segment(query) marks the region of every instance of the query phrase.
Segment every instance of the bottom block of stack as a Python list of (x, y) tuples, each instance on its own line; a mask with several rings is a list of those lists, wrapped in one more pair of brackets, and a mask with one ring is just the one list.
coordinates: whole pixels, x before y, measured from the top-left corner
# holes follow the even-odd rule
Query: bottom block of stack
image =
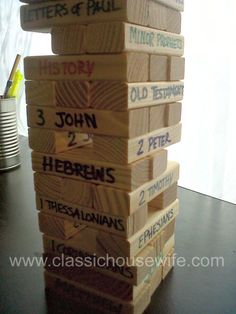
[[(98, 265), (98, 261), (97, 254), (88, 253), (85, 249), (80, 248), (79, 240), (74, 246), (70, 246), (71, 240), (67, 241), (62, 241), (54, 239), (44, 235), (45, 280), (46, 288), (52, 291), (64, 299), (72, 301), (79, 305), (87, 306), (94, 310), (99, 310), (103, 313), (130, 313), (141, 314), (149, 305), (151, 297), (162, 281), (167, 276), (173, 265), (171, 257), (173, 256), (175, 240), (174, 237), (175, 219), (166, 226), (162, 232), (155, 237), (153, 241), (149, 244), (132, 260), (126, 258), (125, 264), (120, 265), (117, 258), (112, 260), (110, 255), (110, 263)], [(88, 242), (95, 242), (96, 238), (93, 239), (87, 238)], [(88, 243), (88, 250), (93, 247), (92, 243)], [(91, 229), (87, 234), (93, 233)], [(103, 263), (108, 260), (102, 260)], [(92, 261), (97, 263), (91, 264)]]
[[(150, 303), (152, 295), (173, 267), (173, 258), (175, 242), (175, 221), (179, 211), (179, 203), (177, 196), (178, 164), (170, 163), (165, 171), (154, 181), (156, 190), (145, 202), (137, 207), (132, 200), (138, 199), (144, 186), (148, 190), (153, 185), (152, 181), (146, 183), (138, 189), (131, 192), (104, 187), (99, 185), (91, 185), (75, 180), (37, 173), (35, 175), (35, 187), (40, 230), (43, 234), (44, 255), (45, 263), (45, 284), (48, 297), (52, 294), (56, 295), (56, 300), (62, 300), (66, 303), (71, 303), (77, 313), (121, 313), (142, 314)], [(118, 218), (123, 227), (122, 232), (113, 227), (100, 222), (97, 217), (103, 217), (104, 215), (114, 222)], [(120, 201), (124, 195), (128, 202)], [(118, 194), (115, 199), (113, 193)], [(82, 306), (87, 309), (81, 311)]]
[[(133, 286), (123, 282), (119, 281), (113, 279), (95, 272), (89, 274), (90, 270), (87, 271), (87, 276), (83, 274), (85, 270), (81, 271), (81, 277), (79, 274), (78, 269), (61, 273), (58, 270), (52, 271), (45, 270), (45, 283), (47, 291), (50, 290), (57, 294), (59, 298), (63, 296), (63, 300), (75, 302), (76, 306), (85, 306), (93, 310), (97, 310), (103, 313), (123, 313), (142, 314), (148, 306), (151, 300), (151, 297), (173, 267), (173, 261), (172, 259), (174, 252), (173, 246), (164, 257), (165, 246), (159, 262), (150, 272), (146, 279), (138, 286)], [(91, 286), (83, 285), (83, 279), (87, 280), (90, 281)], [(133, 292), (133, 297), (130, 301), (129, 299), (130, 292)], [(173, 236), (169, 241), (173, 242)], [(94, 312), (85, 312), (89, 314)]]

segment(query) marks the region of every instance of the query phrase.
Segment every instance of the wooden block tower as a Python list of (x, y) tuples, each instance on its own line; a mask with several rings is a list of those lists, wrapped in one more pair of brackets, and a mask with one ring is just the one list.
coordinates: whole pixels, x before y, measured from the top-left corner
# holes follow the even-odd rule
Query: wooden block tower
[(153, 293), (171, 269), (175, 242), (175, 221), (179, 211), (179, 202), (177, 198), (177, 183), (179, 176), (179, 164), (167, 159), (167, 147), (180, 141), (181, 135), (181, 102), (183, 98), (184, 60), (184, 40), (181, 34), (181, 12), (183, 8), (183, 0), (64, 0), (39, 1), (28, 0), (21, 8), (21, 26), (26, 31), (50, 32), (52, 37), (52, 50), (55, 55), (25, 58), (26, 93), (29, 133), (29, 144), (32, 149), (32, 160), (39, 224), (43, 237), (45, 262), (45, 282), (47, 289), (64, 298), (92, 309), (92, 313), (96, 311), (107, 313), (143, 313), (149, 304)]

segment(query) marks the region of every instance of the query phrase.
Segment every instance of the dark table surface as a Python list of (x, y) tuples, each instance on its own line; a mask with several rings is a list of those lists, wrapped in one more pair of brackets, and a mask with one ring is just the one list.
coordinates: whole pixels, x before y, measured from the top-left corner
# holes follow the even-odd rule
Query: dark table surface
[[(152, 298), (152, 302), (146, 313), (152, 314), (161, 313), (202, 313), (218, 313), (231, 314), (236, 313), (236, 206), (213, 198), (180, 188), (179, 195), (181, 206), (181, 211), (177, 221), (176, 238), (176, 249), (177, 257), (182, 257), (186, 259), (187, 265), (183, 267), (177, 265), (158, 289)], [(40, 256), (42, 249), (42, 242), (37, 223), (30, 156), (30, 152), (26, 139), (21, 138), (22, 166), (16, 170), (0, 174), (0, 314), (34, 314), (55, 313), (55, 309), (52, 311), (47, 309), (44, 292), (43, 273), (42, 267), (11, 267), (9, 257), (32, 256)], [(221, 257), (218, 268), (213, 260), (213, 267), (194, 267), (190, 261), (194, 257)], [(203, 261), (205, 266), (208, 261), (204, 258)], [(225, 261), (222, 266), (222, 257)]]

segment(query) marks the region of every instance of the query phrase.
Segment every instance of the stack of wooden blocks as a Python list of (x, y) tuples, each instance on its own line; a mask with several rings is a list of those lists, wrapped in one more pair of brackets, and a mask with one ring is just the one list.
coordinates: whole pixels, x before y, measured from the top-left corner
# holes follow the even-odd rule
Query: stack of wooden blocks
[[(21, 7), (21, 23), (24, 30), (29, 31), (52, 32), (52, 50), (56, 55), (48, 56), (26, 57), (25, 62), (26, 92), (30, 146), (33, 150), (32, 161), (40, 229), (43, 234), (44, 254), (46, 261), (45, 277), (46, 287), (58, 295), (106, 313), (142, 313), (147, 307), (155, 290), (171, 269), (175, 240), (174, 236), (175, 220), (179, 210), (177, 195), (177, 183), (179, 176), (179, 164), (168, 160), (166, 147), (179, 142), (181, 135), (181, 101), (183, 96), (184, 60), (184, 38), (180, 35), (183, 0), (98, 0), (36, 1), (30, 0)], [(80, 265), (74, 265), (76, 260)]]

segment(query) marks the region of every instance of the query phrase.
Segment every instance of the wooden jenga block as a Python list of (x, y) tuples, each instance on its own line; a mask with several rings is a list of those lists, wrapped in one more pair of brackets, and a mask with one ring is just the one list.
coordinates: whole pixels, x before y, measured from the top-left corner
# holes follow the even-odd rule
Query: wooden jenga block
[(175, 235), (174, 237), (176, 219), (173, 219), (156, 238), (148, 244), (154, 248), (154, 250), (156, 258), (156, 266), (160, 266), (162, 264), (163, 258), (167, 256), (171, 248), (174, 247), (175, 243)]
[[(111, 189), (112, 193), (109, 193), (109, 189), (100, 189), (99, 186), (87, 183), (72, 179), (59, 177), (59, 176), (46, 175), (41, 173), (34, 173), (34, 183), (36, 192), (40, 195), (46, 196), (53, 199), (60, 199), (64, 201), (83, 206), (93, 208), (97, 211), (108, 213), (115, 215), (129, 216), (136, 211), (139, 207), (129, 209), (125, 201), (123, 203), (124, 195), (119, 197), (119, 193), (124, 191), (116, 189)], [(157, 174), (157, 172), (164, 173), (166, 167), (165, 166), (167, 159), (167, 155), (165, 151), (160, 151), (157, 156), (150, 160), (151, 165), (153, 165), (153, 173)], [(116, 191), (118, 199), (115, 196)], [(112, 205), (114, 200), (114, 206)]]
[(53, 264), (54, 259), (59, 257), (53, 254), (43, 254), (46, 261), (45, 269), (50, 272), (74, 281), (81, 285), (81, 287), (85, 287), (94, 288), (99, 291), (108, 295), (109, 296), (118, 297), (125, 301), (131, 301), (136, 299), (146, 284), (143, 282), (136, 286), (106, 275), (100, 273), (94, 270), (94, 268), (84, 266), (80, 265), (80, 267), (68, 267), (64, 266), (58, 267), (54, 267)]
[(87, 28), (85, 25), (81, 25), (73, 24), (74, 25), (61, 26), (57, 26), (52, 28), (51, 32), (52, 42), (52, 50), (54, 54), (64, 55), (69, 54), (84, 54), (86, 53), (87, 43)]
[(149, 11), (148, 18), (148, 26), (159, 29), (165, 31), (167, 31), (168, 26), (167, 23), (167, 7), (162, 5), (162, 4), (155, 2), (157, 1), (149, 0), (148, 13)]
[(166, 118), (167, 105), (169, 104), (162, 104), (156, 106), (150, 107), (150, 116), (149, 131), (152, 132), (152, 131), (166, 127), (170, 126), (168, 125), (166, 125), (166, 121), (165, 116)]
[(76, 180), (69, 179), (63, 178), (59, 176), (46, 175), (41, 173), (34, 173), (34, 183), (35, 191), (40, 195), (54, 199), (61, 199), (66, 202), (69, 202), (83, 206), (91, 208), (93, 207), (94, 197), (94, 185)]
[(151, 296), (152, 296), (161, 283), (162, 279), (162, 271), (163, 273), (162, 267), (158, 266), (160, 267), (156, 267), (156, 268), (153, 272), (149, 280), (148, 279), (148, 283), (150, 284), (150, 292)]
[(55, 82), (51, 81), (44, 81), (40, 82), (38, 81), (26, 81), (25, 83), (26, 103), (28, 104), (37, 105), (56, 106), (55, 97)]
[[(174, 219), (171, 223), (166, 226), (168, 227), (166, 227), (162, 237), (163, 243), (165, 243), (164, 248), (163, 246), (163, 251), (165, 246), (165, 249), (167, 245), (167, 243), (171, 243), (172, 244), (168, 246), (175, 246), (174, 245), (174, 236), (176, 223), (176, 219)], [(166, 248), (165, 250), (166, 252)], [(168, 249), (167, 250), (168, 252)]]
[(168, 56), (156, 55), (151, 55), (150, 58), (150, 63), (149, 80), (153, 82), (160, 81), (167, 81), (168, 79)]
[[(101, 260), (104, 262), (99, 264), (99, 258), (104, 257), (97, 250), (96, 241), (97, 231), (88, 227), (78, 233), (73, 237), (67, 240), (59, 239), (45, 235), (43, 237), (44, 250), (45, 254), (51, 253), (60, 257), (63, 253), (64, 256), (71, 256), (75, 258), (79, 257), (83, 264), (88, 259), (93, 263), (91, 268), (102, 274), (106, 275), (126, 283), (133, 285), (138, 285), (143, 282), (149, 273), (152, 266), (150, 263), (145, 263), (146, 259), (154, 258), (154, 247), (147, 245), (132, 261), (132, 263), (124, 263), (124, 265), (119, 264), (118, 260), (111, 258)], [(141, 260), (145, 261), (140, 265), (139, 261)]]
[(58, 293), (64, 298), (68, 298), (68, 297), (79, 304), (88, 306), (96, 311), (101, 311), (104, 313), (136, 314), (142, 314), (150, 302), (150, 288), (148, 284), (143, 288), (142, 292), (138, 295), (136, 300), (128, 302), (118, 298), (120, 296), (113, 297), (105, 294), (94, 288), (92, 289), (87, 288), (83, 287), (83, 289), (80, 284), (76, 282), (54, 274), (45, 271), (45, 283), (47, 288), (55, 290)]
[(162, 275), (162, 279), (164, 280), (167, 276), (171, 270), (174, 266), (174, 249), (172, 249), (167, 256), (165, 262), (164, 262), (162, 270), (163, 270)]
[(177, 199), (177, 182), (176, 182), (155, 198), (148, 204), (148, 206), (154, 208), (155, 210), (159, 210), (164, 208), (168, 206), (172, 203)]
[(148, 80), (149, 68), (148, 70), (149, 58), (147, 54), (137, 53), (122, 53), (124, 54), (104, 55), (86, 55), (54, 56), (41, 56), (25, 57), (24, 62), (25, 78), (29, 80), (114, 80), (132, 82), (144, 82)]
[(37, 195), (36, 198), (36, 203), (37, 209), (46, 214), (50, 214), (55, 216), (59, 218), (63, 218), (68, 220), (74, 223), (80, 223), (84, 225), (93, 227), (93, 228), (101, 230), (105, 230), (109, 234), (117, 234), (121, 237), (127, 238), (130, 237), (142, 228), (146, 223), (148, 216), (147, 206), (145, 205), (137, 210), (130, 216), (124, 217), (121, 215), (114, 216), (114, 215), (107, 213), (103, 213), (87, 207), (81, 206), (60, 200), (56, 199), (52, 199), (43, 196)]
[[(124, 42), (119, 38), (125, 35), (120, 26), (120, 22), (109, 23), (109, 30), (106, 23), (93, 24), (87, 28), (87, 26), (78, 24), (58, 26), (53, 27), (51, 31), (52, 41), (52, 51), (56, 54), (64, 55), (69, 54), (84, 54), (87, 52), (114, 52), (129, 51), (128, 44), (129, 43), (128, 39)], [(177, 11), (166, 7), (153, 1), (149, 1), (149, 27), (155, 28), (172, 33), (180, 33), (181, 27), (181, 14)], [(151, 43), (145, 42), (140, 40), (140, 45), (139, 52), (144, 50), (148, 52), (147, 49), (144, 49), (144, 44), (154, 47), (153, 38)], [(146, 28), (146, 32), (151, 31), (151, 29)], [(138, 27), (138, 31), (143, 31)], [(102, 43), (100, 42), (102, 37)]]
[(38, 215), (39, 223), (39, 227), (41, 232), (53, 237), (56, 237), (62, 239), (68, 239), (75, 235), (77, 233), (85, 228), (86, 226), (81, 224), (72, 222), (62, 218), (57, 217), (53, 215), (47, 214), (40, 212)]
[(164, 5), (179, 11), (184, 11), (184, 0), (152, 0), (158, 3), (160, 3)]
[(184, 79), (185, 71), (185, 58), (176, 57), (172, 56), (174, 57), (169, 58), (169, 65), (168, 76), (168, 80), (173, 81), (179, 80), (183, 80)]
[(169, 33), (151, 28), (120, 22), (111, 22), (107, 23), (91, 24), (88, 27), (88, 40), (87, 53), (118, 53), (130, 51), (137, 51), (155, 54), (171, 55), (182, 56), (184, 52), (184, 38), (180, 35)]
[(150, 180), (151, 180), (155, 179), (161, 175), (166, 171), (167, 167), (168, 160), (167, 159), (167, 150), (162, 149), (152, 157), (150, 157)]
[(35, 128), (43, 128), (59, 130), (63, 131), (88, 133), (95, 134), (109, 135), (121, 137), (132, 138), (148, 133), (149, 129), (149, 108), (144, 108), (136, 109), (128, 111), (120, 112), (86, 109), (88, 110), (74, 109), (56, 108), (33, 106), (27, 106), (28, 126)]
[[(151, 297), (162, 282), (163, 267), (162, 264), (163, 255), (162, 257), (161, 247), (159, 247), (158, 250), (158, 256), (157, 254), (154, 260), (156, 261), (151, 269), (149, 274), (145, 280), (146, 283), (150, 284), (150, 291)], [(160, 240), (157, 242), (161, 242), (161, 240), (157, 239)], [(158, 237), (161, 238), (161, 237), (162, 236)]]
[[(133, 108), (137, 108), (150, 106), (154, 106), (160, 104), (169, 103), (179, 101), (183, 99), (183, 93), (184, 87), (183, 82), (170, 82), (136, 83), (130, 83), (106, 81), (96, 81), (92, 83), (90, 93), (90, 103), (92, 108), (98, 109), (118, 111), (125, 111)], [(167, 70), (164, 71), (167, 73)]]
[[(175, 236), (173, 233), (170, 238), (168, 240), (164, 239), (166, 241), (164, 245), (162, 253), (163, 257), (163, 258), (167, 257), (172, 248), (175, 246)], [(168, 231), (167, 232), (168, 234)]]
[(150, 108), (150, 116), (149, 131), (151, 132), (161, 128), (170, 127), (174, 125), (176, 125), (181, 122), (182, 104), (180, 103), (172, 103), (168, 104), (164, 104), (151, 107)]
[(21, 27), (27, 31), (49, 31), (53, 26), (73, 24), (86, 24), (104, 21), (125, 21), (136, 24), (147, 25), (148, 13), (148, 0), (102, 0), (94, 1), (86, 0), (83, 2), (79, 2), (76, 0), (68, 0), (64, 3), (52, 3), (51, 1), (43, 3), (26, 5), (21, 7)]
[(111, 212), (115, 215), (119, 213), (125, 216), (130, 215), (138, 208), (145, 204), (147, 204), (152, 200), (159, 195), (166, 189), (178, 181), (179, 175), (179, 166), (176, 162), (172, 162), (168, 162), (167, 170), (158, 178), (146, 183), (146, 184), (136, 190), (132, 192), (128, 192), (118, 189), (111, 188), (99, 185), (96, 187), (95, 194), (95, 207), (103, 212)]
[(181, 30), (181, 13), (176, 10), (163, 5), (159, 3), (155, 0), (149, 0), (149, 12), (148, 25), (151, 27), (155, 28), (172, 33), (180, 34)]
[(179, 203), (177, 199), (176, 201), (166, 208), (164, 210), (158, 211), (149, 212), (149, 217), (147, 222), (145, 226), (139, 231), (131, 237), (129, 239), (125, 239), (115, 235), (108, 234), (102, 231), (98, 231), (97, 241), (97, 245), (99, 252), (103, 250), (103, 254), (107, 253), (115, 258), (120, 257), (125, 257), (131, 258), (138, 254), (143, 248), (158, 236), (163, 229), (178, 215), (179, 209)]
[(76, 108), (84, 109), (89, 107), (89, 99), (90, 83), (85, 81), (68, 81), (70, 80), (65, 81), (61, 80), (62, 81), (26, 81), (26, 103), (30, 105), (34, 105), (50, 107)]
[(175, 33), (180, 34), (181, 32), (181, 21), (182, 23), (181, 13), (177, 11), (174, 9), (168, 8), (167, 11), (167, 31), (171, 33)]
[(38, 152), (51, 153), (53, 154), (67, 151), (73, 149), (77, 147), (82, 147), (92, 143), (92, 136), (88, 134), (83, 134), (72, 132), (61, 131), (57, 131), (46, 129), (32, 128), (28, 129), (29, 140), (29, 144), (30, 148)]
[(154, 248), (155, 256), (157, 260), (158, 261), (159, 261), (158, 257), (162, 254), (162, 251), (165, 243), (164, 242), (164, 237), (165, 229), (169, 226), (167, 225), (168, 226), (164, 228), (164, 229), (159, 235), (155, 237), (155, 239), (150, 242), (149, 245), (153, 247)]
[[(74, 281), (78, 281), (84, 285), (90, 286), (97, 283), (100, 289), (109, 294), (119, 294), (123, 299), (131, 300), (135, 298), (142, 288), (142, 284), (153, 277), (153, 273), (157, 267), (160, 267), (163, 256), (163, 240), (162, 235), (166, 228), (164, 230), (161, 234), (156, 237), (156, 241), (160, 244), (157, 252), (156, 245), (153, 251), (153, 241), (148, 245), (133, 259), (131, 264), (121, 266), (116, 259), (112, 260), (111, 257), (106, 259), (102, 258), (102, 263), (99, 263), (97, 268), (98, 256), (101, 260), (100, 252), (97, 252), (95, 248), (96, 236), (96, 231), (94, 230), (89, 231), (89, 227), (67, 241), (46, 235), (44, 237), (44, 242), (45, 256), (47, 257), (46, 269), (70, 278), (74, 277)], [(60, 267), (52, 268), (53, 260), (55, 258), (63, 260), (65, 266), (65, 258), (73, 259), (80, 263), (80, 267), (69, 267), (71, 268)], [(87, 258), (90, 258), (92, 267), (86, 268)], [(114, 280), (112, 287), (108, 284), (110, 280)], [(165, 245), (166, 250), (172, 243), (168, 240), (168, 246)], [(89, 234), (91, 235), (90, 242), (88, 243), (87, 239)], [(142, 261), (142, 264), (136, 264), (136, 261)], [(131, 288), (133, 284), (137, 286)], [(49, 269), (47, 264), (50, 264)], [(104, 276), (103, 280), (101, 276)]]
[(143, 136), (137, 137), (133, 139), (117, 138), (114, 141), (114, 137), (106, 136), (94, 136), (93, 139), (94, 149), (96, 152), (97, 159), (104, 161), (108, 161), (113, 162), (117, 164), (131, 163), (144, 157), (149, 156), (156, 152), (169, 146), (179, 142), (181, 138), (181, 123), (173, 126), (156, 130), (149, 133)]
[(37, 193), (41, 195), (47, 196), (57, 199), (61, 197), (63, 182), (63, 178), (62, 178), (58, 176), (50, 176), (39, 173), (34, 173), (34, 188)]
[[(184, 79), (184, 71), (185, 59), (180, 57), (170, 56), (151, 55), (150, 58), (149, 81), (178, 81)], [(171, 82), (168, 83), (171, 84)]]
[(150, 159), (148, 158), (142, 159), (129, 165), (121, 165), (99, 161), (94, 161), (96, 160), (93, 149), (86, 150), (86, 146), (85, 148), (78, 148), (64, 153), (56, 154), (51, 154), (32, 152), (32, 165), (34, 171), (44, 173), (44, 174), (55, 175), (87, 182), (106, 185), (130, 191), (134, 190), (150, 180)]
[(176, 102), (177, 103), (173, 103), (167, 104), (167, 108), (165, 117), (165, 121), (167, 126), (170, 126), (178, 124), (181, 120), (182, 108), (182, 103)]

